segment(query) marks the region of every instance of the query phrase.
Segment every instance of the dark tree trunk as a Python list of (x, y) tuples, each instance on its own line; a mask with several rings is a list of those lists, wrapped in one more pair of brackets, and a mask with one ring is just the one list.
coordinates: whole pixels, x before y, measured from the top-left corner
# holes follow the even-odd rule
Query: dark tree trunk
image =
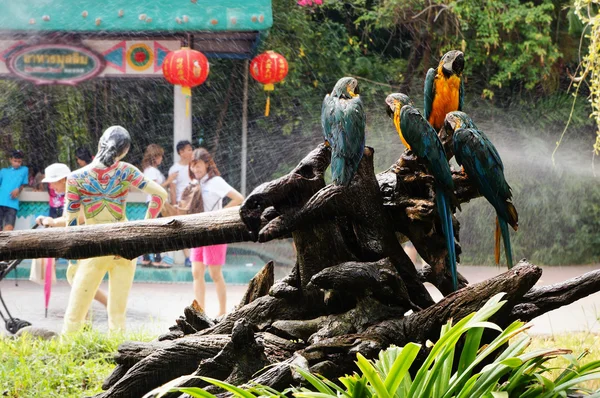
[[(377, 176), (373, 172), (373, 149), (366, 148), (357, 173), (348, 188), (325, 184), (323, 175), (330, 162), (330, 148), (320, 145), (303, 159), (289, 174), (257, 187), (240, 208), (211, 213), (155, 220), (72, 228), (0, 233), (0, 258), (29, 257), (73, 257), (113, 254), (131, 258), (145, 252), (246, 240), (267, 241), (292, 235), (297, 249), (297, 262), (289, 275), (282, 280), (274, 282), (272, 264), (268, 264), (252, 281), (244, 298), (236, 309), (217, 322), (207, 317), (195, 302), (183, 310), (184, 314), (169, 331), (151, 343), (123, 343), (115, 358), (118, 365), (104, 385), (106, 391), (97, 397), (123, 397), (142, 396), (154, 388), (183, 375), (209, 376), (240, 385), (253, 380), (279, 389), (296, 382), (290, 365), (301, 366), (330, 378), (353, 372), (357, 351), (370, 358), (391, 344), (401, 346), (409, 342), (424, 343), (428, 340), (436, 340), (442, 326), (450, 319), (456, 321), (477, 310), (492, 296), (504, 291), (507, 303), (492, 321), (505, 328), (515, 319), (526, 320), (600, 290), (600, 272), (589, 273), (574, 280), (548, 287), (533, 287), (542, 274), (539, 268), (523, 260), (506, 273), (474, 285), (460, 277), (460, 290), (453, 292), (446, 264), (446, 248), (433, 201), (432, 178), (422, 164), (409, 152), (404, 153), (395, 165)], [(480, 196), (463, 173), (453, 172), (458, 200), (464, 202)], [(399, 244), (410, 239), (429, 266), (418, 271)], [(424, 286), (425, 281), (431, 282), (447, 297), (435, 304)], [(206, 386), (199, 378), (179, 382), (181, 386)], [(458, 223), (455, 219), (458, 254)]]

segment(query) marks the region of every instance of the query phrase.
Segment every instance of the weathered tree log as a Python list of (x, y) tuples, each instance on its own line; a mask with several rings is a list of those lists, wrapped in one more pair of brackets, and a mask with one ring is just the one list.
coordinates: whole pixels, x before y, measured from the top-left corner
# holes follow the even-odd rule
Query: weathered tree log
[(551, 285), (532, 288), (523, 298), (520, 303), (515, 305), (510, 314), (510, 319), (516, 320), (529, 321), (543, 314), (553, 310), (572, 303), (580, 299), (600, 291), (600, 270), (595, 270), (563, 282)]
[(268, 295), (269, 291), (274, 283), (274, 262), (270, 261), (264, 266), (262, 270), (255, 275), (250, 281), (247, 289), (238, 307), (242, 307), (245, 305), (250, 303), (260, 297)]
[(40, 230), (28, 230), (8, 232), (0, 232), (0, 260), (47, 257), (77, 259), (108, 255), (118, 255), (125, 258), (132, 259), (144, 253), (159, 252), (224, 243), (249, 241), (253, 238), (240, 218), (238, 206), (214, 212), (121, 223), (92, 225), (63, 228), (51, 228)]
[[(255, 340), (253, 326), (244, 319), (239, 319), (235, 324), (232, 330), (231, 339), (219, 353), (214, 357), (202, 361), (193, 375), (199, 377), (210, 377), (226, 381), (228, 383), (236, 385), (242, 384), (253, 377), (255, 373), (262, 369), (270, 363), (266, 356), (263, 345)], [(176, 385), (176, 387), (204, 387), (208, 384), (200, 379), (194, 377)], [(166, 398), (177, 396), (181, 394), (166, 394)], [(217, 390), (213, 385), (213, 390)]]
[[(317, 370), (329, 377), (336, 377), (352, 371), (357, 351), (369, 357), (375, 357), (379, 351), (392, 344), (403, 345), (410, 341), (423, 344), (428, 340), (435, 341), (443, 324), (452, 318), (456, 323), (465, 316), (479, 309), (489, 297), (501, 292), (506, 293), (505, 311), (499, 313), (492, 320), (504, 328), (510, 321), (506, 315), (535, 284), (541, 275), (541, 269), (523, 261), (509, 271), (483, 282), (465, 287), (426, 309), (404, 317), (400, 307), (394, 314), (394, 307), (382, 306), (386, 310), (376, 309), (380, 304), (369, 295), (361, 300), (356, 307), (343, 314), (325, 316), (308, 322), (294, 321), (276, 321), (268, 328), (272, 332), (284, 336), (288, 339), (281, 339), (270, 333), (257, 333), (257, 340), (264, 348), (265, 355), (271, 363), (280, 363), (277, 367), (277, 379), (258, 375), (255, 380), (263, 384), (281, 387), (281, 381), (290, 382), (289, 366), (294, 356), (301, 357), (305, 367)], [(101, 397), (118, 397), (146, 392), (152, 388), (159, 386), (164, 379), (147, 374), (145, 392), (137, 382), (141, 374), (156, 371), (152, 365), (158, 361), (152, 354), (143, 358), (139, 357), (151, 351), (169, 353), (162, 358), (165, 367), (188, 359), (191, 338), (197, 339), (196, 348), (203, 346), (203, 351), (195, 351), (199, 354), (198, 365), (195, 374), (227, 379), (232, 371), (232, 363), (221, 357), (210, 365), (201, 365), (200, 360), (206, 351), (204, 344), (213, 344), (212, 337), (226, 348), (227, 335), (203, 335), (197, 334), (163, 344), (163, 348), (156, 350), (156, 343), (137, 344), (127, 352), (136, 354), (129, 357), (129, 361), (134, 358), (138, 361), (121, 381)], [(195, 380), (184, 385), (204, 386), (202, 382)], [(305, 342), (291, 343), (290, 338)], [(312, 328), (301, 330), (301, 328), (312, 324)], [(117, 362), (125, 363), (122, 356)], [(121, 355), (126, 350), (119, 348)]]
[[(96, 397), (120, 397), (143, 396), (146, 392), (180, 376), (192, 374), (197, 371), (201, 365), (202, 361), (212, 359), (219, 355), (232, 340), (230, 335), (217, 334), (203, 336), (196, 334), (172, 341), (144, 343), (136, 343), (126, 342), (121, 345), (115, 358), (118, 365), (118, 373), (123, 374), (120, 379), (111, 378), (111, 383), (105, 382), (103, 388), (108, 390)], [(269, 363), (278, 363), (290, 357), (306, 345), (288, 341), (270, 333), (256, 333), (256, 340), (261, 346)], [(225, 369), (230, 369), (225, 378), (233, 371), (234, 363), (232, 362), (236, 356), (240, 355), (237, 351), (227, 352), (227, 366), (223, 357), (209, 365), (205, 365), (201, 375), (209, 375), (208, 368), (221, 364), (226, 367), (212, 368), (216, 372)], [(242, 323), (249, 325), (246, 320), (241, 319), (236, 324)], [(238, 343), (238, 348), (245, 345)], [(163, 366), (165, 371), (159, 371)], [(246, 380), (251, 379), (250, 374)]]

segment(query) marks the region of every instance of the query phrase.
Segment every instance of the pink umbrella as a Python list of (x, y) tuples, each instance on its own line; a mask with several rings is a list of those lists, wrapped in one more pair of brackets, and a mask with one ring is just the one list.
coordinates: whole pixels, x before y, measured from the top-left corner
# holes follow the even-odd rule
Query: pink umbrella
[(45, 307), (45, 316), (47, 319), (49, 301), (50, 299), (52, 282), (53, 268), (54, 258), (46, 258), (45, 261), (46, 263), (44, 279), (44, 285)]

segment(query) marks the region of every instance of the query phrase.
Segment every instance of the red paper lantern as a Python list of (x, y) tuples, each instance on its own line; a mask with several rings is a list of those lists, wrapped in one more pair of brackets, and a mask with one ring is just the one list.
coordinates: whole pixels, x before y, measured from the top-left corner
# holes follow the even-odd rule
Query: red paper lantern
[(269, 92), (274, 90), (274, 83), (279, 82), (285, 78), (288, 72), (288, 64), (286, 59), (281, 55), (273, 51), (267, 51), (255, 57), (250, 64), (250, 72), (253, 78), (264, 85), (264, 90), (267, 91), (267, 100), (265, 112), (265, 116), (269, 116), (270, 104), (270, 99)]
[(180, 50), (169, 52), (164, 59), (162, 66), (163, 74), (167, 81), (173, 84), (182, 86), (182, 93), (188, 97), (186, 104), (186, 115), (189, 115), (189, 97), (191, 97), (191, 88), (199, 85), (205, 82), (209, 73), (209, 64), (205, 55), (198, 51), (183, 46)]

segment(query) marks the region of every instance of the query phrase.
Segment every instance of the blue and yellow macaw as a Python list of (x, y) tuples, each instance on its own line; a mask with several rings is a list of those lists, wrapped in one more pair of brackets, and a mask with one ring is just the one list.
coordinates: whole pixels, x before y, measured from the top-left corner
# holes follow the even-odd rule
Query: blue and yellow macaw
[(447, 247), (450, 271), (454, 290), (458, 288), (456, 257), (452, 216), (450, 201), (460, 209), (458, 202), (454, 193), (454, 185), (451, 172), (443, 146), (435, 130), (413, 105), (412, 101), (405, 94), (395, 93), (387, 96), (386, 101), (388, 115), (393, 118), (396, 129), (404, 145), (419, 157), (425, 160), (435, 180), (435, 199)]
[(485, 134), (477, 128), (469, 116), (463, 112), (451, 112), (446, 117), (446, 124), (453, 132), (453, 146), (456, 160), (462, 166), (468, 177), (472, 181), (479, 191), (495, 209), (497, 214), (495, 234), (495, 256), (496, 264), (500, 263), (500, 234), (504, 242), (505, 254), (509, 269), (514, 265), (513, 261), (508, 226), (509, 223), (516, 232), (518, 228), (518, 215), (516, 209), (511, 201), (512, 197), (511, 189), (504, 178), (504, 167), (498, 151)]
[(443, 126), (446, 114), (453, 111), (462, 110), (464, 98), (464, 83), (462, 78), (462, 74), (464, 67), (464, 55), (461, 51), (453, 50), (446, 53), (441, 59), (436, 69), (430, 68), (426, 75), (424, 90), (424, 117), (437, 132)]
[(326, 95), (323, 101), (322, 108), (321, 120), (325, 144), (332, 147), (331, 167), (333, 183), (338, 185), (348, 186), (357, 170), (365, 148), (365, 129), (366, 119), (359, 93), (358, 81), (350, 77), (345, 77), (338, 80), (331, 93)]

